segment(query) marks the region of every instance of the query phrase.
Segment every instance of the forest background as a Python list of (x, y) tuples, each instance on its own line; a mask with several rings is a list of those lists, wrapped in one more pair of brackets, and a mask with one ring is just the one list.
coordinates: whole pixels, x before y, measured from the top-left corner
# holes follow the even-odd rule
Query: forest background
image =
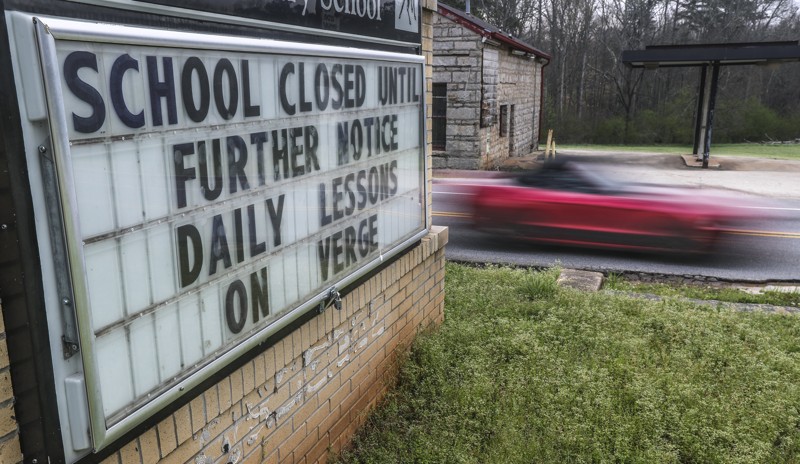
[[(620, 61), (621, 51), (642, 49), (649, 45), (783, 41), (800, 39), (800, 10), (797, 0), (471, 0), (471, 13), (552, 55), (552, 60), (545, 69), (545, 102), (544, 129), (553, 128), (560, 143), (629, 144), (692, 144), (700, 68), (663, 68), (655, 70), (630, 69)], [(714, 124), (713, 141), (727, 143), (789, 141), (800, 139), (800, 62), (761, 66), (729, 66), (721, 68)], [(465, 0), (443, 0), (448, 4), (464, 10)]]

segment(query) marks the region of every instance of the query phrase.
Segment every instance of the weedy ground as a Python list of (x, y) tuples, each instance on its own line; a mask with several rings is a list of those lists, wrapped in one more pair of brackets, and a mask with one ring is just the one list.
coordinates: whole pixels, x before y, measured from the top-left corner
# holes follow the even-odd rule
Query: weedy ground
[(581, 293), (556, 286), (558, 268), (541, 272), (501, 267), (478, 268), (447, 264), (445, 323), (436, 331), (419, 337), (409, 352), (396, 386), (354, 439), (352, 448), (333, 459), (343, 463), (462, 463), (605, 462), (660, 463), (697, 462), (710, 463), (797, 462), (800, 451), (800, 318), (795, 316), (736, 311), (669, 298), (659, 301), (644, 300), (617, 293)]

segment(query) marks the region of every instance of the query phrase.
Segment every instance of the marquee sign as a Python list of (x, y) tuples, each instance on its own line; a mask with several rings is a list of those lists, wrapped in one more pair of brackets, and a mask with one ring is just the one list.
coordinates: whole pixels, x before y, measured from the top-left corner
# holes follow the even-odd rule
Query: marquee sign
[(37, 32), (45, 82), (58, 187), (56, 199), (62, 213), (94, 444), (98, 449), (308, 310), (317, 307), (330, 288), (351, 283), (425, 233), (422, 56), (244, 38), (157, 30), (38, 17)]
[(263, 0), (256, 2), (249, 0), (227, 0), (223, 2), (216, 0), (106, 0), (124, 6), (135, 6), (140, 8), (153, 5), (178, 9), (182, 12), (202, 12), (227, 16), (229, 22), (231, 17), (237, 17), (247, 21), (259, 21), (277, 25), (284, 25), (290, 28), (305, 28), (336, 35), (341, 34), (356, 35), (371, 39), (381, 39), (392, 42), (419, 45), (421, 36), (420, 32), (421, 16), (419, 0)]

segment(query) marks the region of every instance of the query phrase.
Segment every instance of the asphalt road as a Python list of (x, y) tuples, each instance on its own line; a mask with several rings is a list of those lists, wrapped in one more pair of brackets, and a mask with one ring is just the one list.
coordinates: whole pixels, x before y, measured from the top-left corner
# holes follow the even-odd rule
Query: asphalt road
[[(570, 268), (610, 271), (624, 271), (701, 276), (746, 282), (787, 281), (800, 281), (800, 201), (796, 198), (777, 200), (769, 208), (780, 216), (752, 224), (745, 230), (739, 230), (726, 235), (725, 241), (715, 254), (703, 256), (668, 255), (558, 247), (516, 242), (503, 237), (492, 236), (474, 231), (471, 227), (465, 202), (469, 194), (459, 184), (460, 179), (450, 179), (445, 182), (433, 182), (433, 224), (450, 227), (446, 256), (450, 260), (487, 263), (502, 263), (532, 266), (551, 266), (557, 264)], [(463, 179), (464, 183), (487, 182), (479, 179)]]

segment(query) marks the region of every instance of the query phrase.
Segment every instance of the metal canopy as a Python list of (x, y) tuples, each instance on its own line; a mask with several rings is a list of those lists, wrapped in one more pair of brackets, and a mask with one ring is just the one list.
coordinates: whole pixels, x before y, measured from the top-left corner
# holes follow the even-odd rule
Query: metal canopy
[(800, 41), (774, 42), (679, 45), (656, 45), (646, 46), (644, 50), (626, 50), (622, 52), (622, 62), (633, 68), (656, 69), (660, 67), (701, 67), (698, 106), (698, 114), (696, 122), (693, 153), (699, 158), (702, 150), (703, 167), (707, 169), (710, 152), (710, 146), (720, 66), (743, 65), (768, 65), (800, 61)]
[(800, 61), (800, 41), (783, 41), (775, 42), (712, 44), (684, 45), (662, 45), (646, 46), (644, 50), (626, 50), (622, 52), (622, 62), (633, 68), (678, 67), (695, 66), (716, 63), (723, 65), (742, 65), (767, 64)]

